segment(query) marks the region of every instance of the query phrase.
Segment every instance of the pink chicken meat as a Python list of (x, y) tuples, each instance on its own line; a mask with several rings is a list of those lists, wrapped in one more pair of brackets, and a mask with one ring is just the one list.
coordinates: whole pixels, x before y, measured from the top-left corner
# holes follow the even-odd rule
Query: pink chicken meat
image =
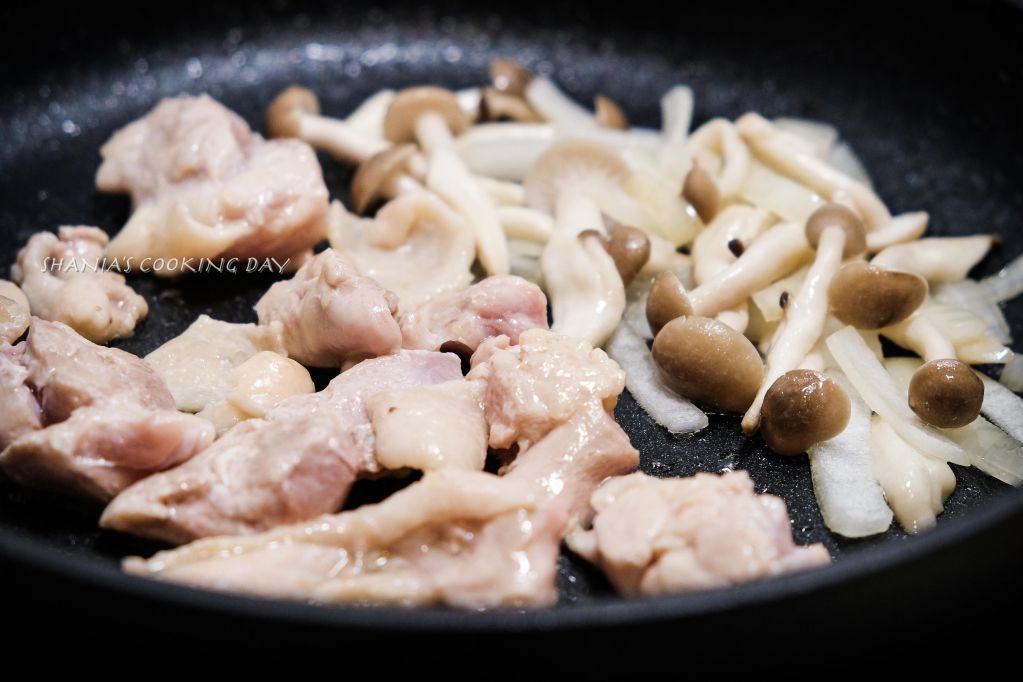
[(0, 350), (0, 380), (4, 389), (0, 397), (0, 467), (11, 478), (29, 486), (63, 490), (107, 500), (132, 483), (154, 471), (169, 468), (193, 456), (213, 441), (213, 426), (200, 418), (176, 412), (171, 394), (159, 376), (140, 359), (126, 352), (94, 345), (63, 324), (34, 318), (26, 342)]
[(337, 376), (322, 392), (289, 398), (270, 411), (265, 419), (252, 419), (235, 426), (201, 455), (172, 470), (154, 475), (124, 491), (112, 501), (101, 518), (102, 526), (179, 544), (210, 535), (254, 533), (336, 511), (343, 503), (356, 476), (380, 471), (374, 452), (374, 433), (367, 410), (367, 399), (380, 392), (462, 379), (459, 361), (455, 355), (422, 351), (406, 351), (363, 362)]

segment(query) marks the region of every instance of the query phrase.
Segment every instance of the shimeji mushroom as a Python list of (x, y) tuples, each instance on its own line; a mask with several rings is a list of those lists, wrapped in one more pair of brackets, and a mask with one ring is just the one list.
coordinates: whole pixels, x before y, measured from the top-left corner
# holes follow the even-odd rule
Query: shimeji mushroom
[(455, 145), (459, 155), (474, 173), (493, 178), (521, 182), (537, 159), (554, 143), (556, 130), (549, 124), (511, 122), (507, 123), (484, 123), (474, 126), (457, 138)]
[(969, 272), (988, 252), (997, 239), (990, 235), (976, 235), (965, 237), (944, 237), (928, 238), (910, 242), (892, 245), (879, 252), (870, 262), (876, 265), (898, 270), (903, 270), (916, 273), (931, 282), (938, 283), (956, 282), (965, 278)]
[(523, 97), (527, 87), (533, 78), (532, 72), (519, 62), (511, 58), (499, 57), (493, 59), (490, 64), (489, 73), (493, 87), (498, 91), (516, 97)]
[(383, 122), (388, 108), (395, 95), (395, 91), (390, 89), (383, 89), (373, 94), (354, 109), (344, 120), (348, 127), (380, 139), (384, 139)]
[(670, 321), (657, 333), (652, 346), (653, 358), (671, 387), (684, 397), (728, 412), (741, 412), (749, 406), (755, 396), (763, 377), (764, 368), (759, 353), (746, 337), (718, 321), (698, 316), (683, 316)]
[(867, 234), (867, 253), (876, 253), (893, 245), (908, 242), (918, 239), (925, 233), (928, 223), (929, 217), (926, 212), (918, 211), (903, 214), (893, 217), (888, 224), (875, 229)]
[(980, 413), (984, 397), (984, 385), (969, 365), (954, 359), (938, 359), (924, 363), (914, 374), (910, 383), (908, 399), (910, 408), (925, 422), (943, 428), (960, 428), (973, 422)]
[(854, 261), (843, 266), (832, 280), (828, 290), (831, 312), (841, 321), (861, 329), (879, 329), (905, 320), (922, 305), (928, 294), (927, 280), (911, 272), (890, 269), (860, 261)]
[(735, 261), (725, 269), (718, 271), (688, 294), (695, 314), (711, 317), (725, 310), (735, 308), (755, 292), (801, 268), (812, 256), (807, 240), (804, 226), (792, 223), (783, 223), (769, 228), (752, 241)]
[(890, 325), (880, 330), (881, 334), (900, 346), (911, 350), (926, 360), (932, 360), (958, 357), (955, 345), (947, 335), (935, 325), (927, 315), (921, 314), (919, 309), (905, 319)]
[(844, 430), (850, 418), (850, 401), (844, 390), (833, 380), (816, 371), (805, 369), (795, 369), (787, 372), (774, 381), (765, 395), (762, 408), (761, 432), (767, 446), (778, 454), (791, 455), (802, 453), (815, 444), (832, 438)]
[(543, 120), (529, 105), (525, 100), (520, 97), (492, 88), (485, 88), (482, 92), (479, 107), (478, 120), (483, 121), (498, 121), (507, 120), (524, 123), (539, 123)]
[(647, 296), (645, 312), (647, 320), (651, 330), (655, 336), (666, 324), (679, 317), (687, 316), (692, 314), (692, 307), (681, 282), (673, 272), (667, 271), (662, 271), (655, 276), (652, 282)]
[[(554, 145), (535, 163), (524, 183), (527, 203), (532, 208), (554, 214), (555, 229), (543, 253), (541, 264), (553, 312), (553, 330), (580, 337), (599, 347), (619, 322), (625, 304), (624, 285), (613, 260), (602, 248), (602, 240), (593, 238), (606, 233), (602, 214), (591, 197), (622, 192), (621, 185), (628, 176), (628, 169), (615, 152), (595, 144), (582, 141), (570, 141)], [(593, 248), (593, 243), (601, 247), (599, 251)]]
[(709, 175), (707, 179), (712, 180), (721, 200), (728, 201), (737, 196), (749, 172), (751, 159), (749, 150), (732, 123), (724, 119), (714, 119), (701, 126), (690, 135), (677, 159), (665, 166), (665, 173), (681, 182), (684, 176), (690, 172), (694, 163), (699, 164), (706, 172), (712, 161), (720, 157), (720, 168), (715, 177)]
[(451, 208), (432, 193), (421, 190), (404, 194), (384, 205), (373, 219), (364, 219), (350, 213), (337, 201), (332, 203), (330, 215), (330, 240), (333, 247), (352, 261), (363, 275), (372, 277), (398, 295), (402, 309), (409, 309), (438, 294), (467, 286), (472, 280), (471, 269), (475, 254), (475, 239), (463, 216)]
[(629, 123), (625, 114), (619, 105), (611, 99), (603, 95), (598, 95), (595, 99), (595, 117), (597, 124), (603, 127), (621, 130), (625, 130), (629, 128)]
[(799, 365), (816, 344), (823, 331), (828, 312), (828, 289), (844, 258), (861, 254), (865, 249), (865, 232), (862, 222), (854, 212), (838, 204), (828, 204), (814, 212), (806, 223), (806, 239), (818, 252), (798, 293), (790, 299), (786, 307), (786, 316), (774, 337), (766, 361), (767, 370), (764, 381), (752, 405), (743, 418), (742, 427), (747, 434), (756, 431), (760, 422), (760, 409), (766, 392), (780, 376)]
[(406, 172), (409, 163), (417, 153), (416, 145), (406, 143), (393, 146), (378, 153), (361, 163), (358, 167), (351, 184), (350, 197), (352, 207), (356, 213), (363, 214), (379, 198), (385, 196), (395, 196), (404, 192), (422, 188), (421, 184)]
[(454, 136), (467, 128), (469, 124), (453, 93), (442, 88), (425, 86), (406, 89), (397, 94), (388, 110), (384, 123), (385, 137), (396, 144), (415, 139), (428, 155), (428, 166), (425, 181), (426, 186), (447, 201), (464, 215), (476, 233), (478, 259), (488, 274), (507, 274), (509, 270), (507, 243), (492, 201), (454, 150)]
[(385, 140), (370, 134), (341, 120), (320, 115), (319, 101), (313, 92), (301, 86), (291, 86), (280, 93), (274, 100), (269, 108), (267, 116), (267, 130), (271, 137), (296, 137), (317, 148), (325, 150), (333, 156), (347, 163), (359, 163), (388, 148), (390, 144)]
[(695, 162), (692, 168), (687, 174), (682, 189), (682, 196), (693, 208), (704, 223), (709, 224), (716, 216), (722, 201), (721, 194), (713, 177)]
[(845, 196), (861, 216), (869, 231), (884, 227), (893, 220), (887, 208), (870, 188), (835, 169), (814, 155), (806, 146), (782, 131), (758, 114), (748, 113), (739, 118), (734, 126), (756, 156), (766, 163), (833, 201)]

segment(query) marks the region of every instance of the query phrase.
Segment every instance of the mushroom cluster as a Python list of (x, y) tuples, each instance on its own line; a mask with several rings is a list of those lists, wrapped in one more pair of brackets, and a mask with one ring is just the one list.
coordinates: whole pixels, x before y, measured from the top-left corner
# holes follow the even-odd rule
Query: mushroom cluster
[[(891, 460), (908, 448), (926, 457), (981, 467), (1003, 480), (1023, 480), (1023, 450), (1018, 446), (992, 466), (964, 434), (995, 427), (983, 420), (987, 392), (969, 365), (1011, 362), (1007, 324), (987, 288), (966, 276), (999, 240), (990, 235), (922, 238), (929, 222), (926, 212), (891, 214), (848, 145), (827, 124), (746, 114), (733, 121), (715, 117), (692, 130), (693, 93), (681, 84), (664, 93), (661, 130), (634, 126), (625, 106), (601, 93), (586, 107), (518, 61), (499, 57), (490, 64), (490, 83), (459, 92), (431, 85), (379, 91), (345, 117), (325, 116), (315, 93), (298, 85), (285, 89), (268, 108), (267, 129), (272, 137), (296, 137), (355, 168), (348, 201), (331, 204), (329, 236), (336, 254), (398, 295), (404, 313), (483, 276), (514, 273), (542, 286), (549, 300), (552, 330), (605, 348), (628, 372), (627, 387), (653, 418), (674, 433), (700, 430), (709, 420), (698, 408), (742, 414), (742, 429), (781, 456), (809, 452), (821, 507), (834, 530), (855, 537), (882, 531), (891, 520), (880, 491), (893, 495), (871, 470), (871, 431), (897, 432), (902, 446), (885, 449), (879, 471), (909, 471)], [(925, 360), (904, 387), (893, 379), (882, 350), (882, 337)], [(1019, 293), (993, 281), (997, 301)]]

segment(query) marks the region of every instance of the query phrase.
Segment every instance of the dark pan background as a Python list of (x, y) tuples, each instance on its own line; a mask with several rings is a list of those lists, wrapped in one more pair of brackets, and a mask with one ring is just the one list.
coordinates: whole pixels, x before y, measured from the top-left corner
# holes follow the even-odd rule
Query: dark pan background
[[(673, 6), (623, 3), (603, 9), (568, 3), (520, 3), (483, 10), (475, 3), (386, 4), (347, 2), (324, 5), (283, 2), (257, 6), (188, 2), (114, 7), (47, 4), (0, 9), (0, 266), (3, 273), (31, 232), (84, 222), (115, 231), (129, 214), (127, 199), (100, 195), (92, 186), (100, 144), (116, 129), (170, 94), (209, 92), (260, 128), (266, 105), (279, 89), (296, 81), (318, 92), (325, 112), (343, 115), (377, 88), (427, 82), (459, 87), (481, 83), (492, 55), (512, 55), (552, 77), (583, 102), (600, 91), (621, 102), (635, 124), (658, 125), (658, 96), (669, 84), (688, 83), (696, 93), (696, 124), (714, 116), (735, 117), (748, 110), (833, 121), (859, 154), (892, 212), (927, 209), (934, 234), (1000, 233), (1004, 241), (978, 269), (988, 274), (1023, 251), (1023, 98), (1023, 15), (1006, 3), (882, 4), (681, 3)], [(480, 614), (382, 609), (316, 608), (205, 594), (121, 577), (115, 558), (157, 546), (95, 529), (98, 508), (0, 483), (0, 601), (28, 635), (69, 645), (87, 633), (129, 647), (247, 649), (256, 642), (301, 642), (305, 651), (328, 653), (385, 639), (446, 657), (453, 640), (474, 649), (510, 647), (509, 632), (533, 647), (575, 653), (561, 662), (609, 669), (684, 648), (688, 656), (755, 650), (781, 636), (803, 653), (842, 643), (845, 637), (909, 641), (939, 632), (985, 636), (993, 621), (1019, 601), (1023, 548), (1023, 495), (971, 469), (955, 468), (958, 484), (935, 533), (911, 539), (897, 528), (867, 541), (842, 541), (826, 532), (813, 498), (806, 457), (778, 458), (741, 435), (734, 417), (714, 417), (711, 428), (695, 437), (673, 438), (657, 429), (626, 394), (616, 414), (642, 453), (642, 468), (657, 475), (686, 475), (698, 470), (748, 469), (760, 489), (782, 496), (789, 505), (797, 542), (824, 541), (838, 561), (828, 569), (729, 591), (657, 600), (619, 600), (600, 576), (572, 557), (563, 558), (559, 579), (563, 602), (553, 610)], [(151, 315), (122, 347), (142, 355), (184, 329), (200, 312), (235, 321), (255, 320), (250, 307), (272, 280), (264, 276), (206, 276), (170, 283), (141, 278), (132, 282), (150, 301)], [(351, 172), (324, 157), (325, 176), (334, 195), (344, 197)], [(380, 498), (387, 486), (359, 488), (349, 505)], [(1005, 309), (1015, 332), (1023, 332), (1023, 304)], [(289, 658), (293, 648), (259, 648), (260, 656)], [(513, 670), (525, 659), (504, 656), (503, 670)]]

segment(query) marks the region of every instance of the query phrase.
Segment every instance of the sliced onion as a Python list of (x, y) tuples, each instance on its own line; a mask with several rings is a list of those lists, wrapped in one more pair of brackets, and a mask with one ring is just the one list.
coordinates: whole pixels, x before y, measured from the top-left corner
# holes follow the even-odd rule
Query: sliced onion
[(461, 158), (475, 174), (502, 180), (522, 181), (533, 164), (554, 141), (554, 128), (547, 124), (523, 123), (485, 123), (471, 127), (455, 141), (455, 148)]
[(1021, 255), (997, 273), (980, 281), (982, 286), (987, 289), (995, 301), (999, 302), (1015, 298), (1023, 292), (1023, 255)]
[(985, 390), (981, 413), (1007, 433), (1018, 442), (1023, 442), (1023, 399), (1006, 387), (983, 374), (978, 372), (978, 376), (983, 380)]
[(759, 162), (751, 161), (749, 173), (739, 192), (740, 198), (756, 206), (768, 209), (783, 220), (803, 224), (809, 216), (824, 203), (820, 196), (805, 186), (787, 177), (775, 172)]
[(1012, 342), (1011, 330), (1000, 308), (985, 287), (975, 280), (965, 279), (957, 282), (938, 284), (931, 287), (931, 296), (935, 301), (969, 311), (981, 318), (987, 323), (989, 333), (1003, 343), (1007, 344)]
[(619, 325), (604, 347), (609, 356), (619, 364), (626, 373), (626, 386), (636, 401), (652, 419), (672, 433), (690, 433), (702, 430), (708, 426), (708, 417), (691, 402), (675, 393), (663, 382), (644, 339), (635, 332), (630, 324), (624, 323)]
[(829, 440), (818, 443), (808, 449), (815, 495), (827, 526), (832, 531), (848, 537), (863, 537), (884, 532), (890, 526), (893, 515), (885, 500), (882, 490), (874, 475), (870, 442), (871, 426), (871, 411), (840, 372), (832, 371), (827, 374), (844, 388), (850, 399), (851, 409), (849, 423), (841, 434)]
[(1005, 387), (1016, 393), (1023, 392), (1023, 355), (1016, 354), (1012, 361), (1005, 365), (1000, 376), (999, 381)]
[(1010, 361), (1013, 356), (1012, 352), (1002, 344), (996, 335), (989, 332), (989, 323), (970, 310), (941, 303), (928, 302), (919, 312), (947, 338), (955, 346), (957, 358), (969, 364), (998, 364)]
[(921, 421), (909, 407), (906, 399), (884, 367), (855, 328), (848, 326), (831, 335), (826, 342), (831, 355), (870, 408), (882, 416), (903, 439), (922, 453), (935, 458), (963, 465), (969, 465), (969, 457), (958, 445), (933, 427)]

